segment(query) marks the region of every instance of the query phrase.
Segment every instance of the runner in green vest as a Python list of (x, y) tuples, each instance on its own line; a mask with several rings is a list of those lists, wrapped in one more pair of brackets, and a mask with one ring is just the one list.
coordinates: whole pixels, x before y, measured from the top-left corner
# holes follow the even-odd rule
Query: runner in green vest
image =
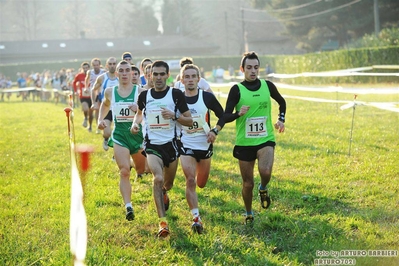
[(115, 160), (120, 170), (120, 190), (126, 209), (126, 219), (130, 221), (134, 219), (134, 214), (131, 199), (131, 195), (132, 191), (130, 181), (130, 156), (133, 160), (138, 177), (144, 173), (145, 163), (145, 158), (142, 154), (143, 146), (143, 137), (140, 124), (140, 134), (133, 135), (130, 131), (135, 113), (137, 110), (137, 100), (139, 92), (139, 86), (132, 84), (132, 76), (131, 65), (126, 61), (121, 61), (117, 66), (117, 74), (119, 78), (119, 85), (105, 89), (103, 100), (101, 104), (98, 124), (98, 128), (102, 130), (108, 126), (108, 124), (105, 119), (111, 107), (113, 116), (114, 128), (111, 135), (111, 139), (113, 143), (114, 153)]
[[(244, 73), (245, 80), (231, 88), (227, 99), (224, 118), (226, 123), (236, 120), (236, 142), (233, 152), (233, 156), (239, 160), (239, 165), (242, 178), (242, 196), (244, 201), (246, 212), (245, 224), (252, 224), (254, 219), (252, 207), (252, 197), (254, 185), (254, 172), (255, 160), (258, 159), (258, 168), (261, 181), (258, 187), (261, 205), (265, 209), (269, 207), (270, 203), (270, 198), (267, 187), (271, 177), (274, 155), (275, 140), (274, 129), (278, 129), (280, 133), (284, 132), (284, 127), (286, 107), (286, 102), (272, 82), (258, 79), (260, 63), (258, 56), (255, 52), (244, 53), (241, 62), (240, 70)], [(278, 119), (273, 128), (271, 113), (271, 97), (279, 104), (279, 110)]]

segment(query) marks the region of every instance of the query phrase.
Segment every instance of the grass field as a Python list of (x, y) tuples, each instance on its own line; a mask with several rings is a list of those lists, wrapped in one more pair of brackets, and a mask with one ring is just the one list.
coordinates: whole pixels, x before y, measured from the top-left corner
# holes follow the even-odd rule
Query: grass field
[[(193, 235), (190, 230), (191, 216), (185, 198), (185, 183), (182, 171), (178, 169), (174, 188), (170, 192), (171, 206), (167, 214), (172, 234), (168, 240), (155, 240), (158, 221), (151, 191), (152, 179), (148, 174), (142, 181), (133, 183), (135, 172), (132, 172), (133, 202), (136, 218), (132, 223), (124, 220), (124, 208), (118, 186), (118, 168), (112, 160), (112, 150), (104, 152), (101, 147), (101, 136), (87, 131), (81, 125), (83, 118), (80, 109), (75, 110), (75, 142), (95, 145), (95, 152), (91, 157), (91, 168), (86, 175), (85, 206), (88, 222), (87, 265), (313, 265), (316, 258), (334, 258), (332, 251), (359, 250), (399, 250), (399, 114), (366, 106), (357, 106), (355, 116), (351, 156), (348, 156), (349, 136), (352, 120), (352, 109), (340, 111), (335, 103), (321, 103), (287, 99), (286, 133), (278, 135), (273, 176), (269, 188), (273, 203), (268, 210), (263, 210), (254, 190), (255, 222), (253, 228), (243, 225), (244, 205), (241, 196), (241, 180), (237, 162), (232, 156), (234, 141), (234, 123), (228, 124), (220, 134), (214, 148), (211, 176), (206, 187), (198, 190), (200, 210), (206, 232), (202, 235)], [(68, 105), (49, 102), (22, 102), (13, 95), (9, 102), (0, 102), (0, 206), (0, 265), (68, 265), (72, 262), (69, 247), (70, 177), (70, 165), (66, 115), (62, 109)], [(356, 265), (399, 265), (399, 256), (363, 256), (342, 257), (356, 260)], [(399, 94), (389, 95), (361, 95), (358, 100), (399, 102)], [(306, 97), (321, 97), (335, 99), (335, 93), (329, 96), (307, 92)], [(281, 90), (281, 94), (298, 95), (297, 91)], [(340, 99), (352, 100), (354, 95), (340, 95)], [(274, 104), (273, 115), (278, 112)], [(226, 99), (220, 98), (223, 106)]]

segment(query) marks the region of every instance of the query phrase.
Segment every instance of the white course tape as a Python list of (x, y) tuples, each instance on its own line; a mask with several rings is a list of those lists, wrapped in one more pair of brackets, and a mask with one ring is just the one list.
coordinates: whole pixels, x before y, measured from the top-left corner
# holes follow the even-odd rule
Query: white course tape
[(72, 140), (70, 140), (71, 146), (71, 197), (70, 220), (70, 249), (72, 254), (74, 258), (74, 265), (84, 265), (84, 260), (86, 255), (87, 245), (87, 220), (83, 203), (83, 189), (76, 162), (75, 152), (74, 145)]
[[(339, 86), (319, 87), (309, 87), (297, 86), (275, 82), (274, 84), (279, 88), (286, 89), (302, 91), (330, 92), (348, 93), (355, 94), (399, 94), (399, 88), (344, 88)], [(399, 112), (399, 102), (371, 102), (369, 103), (356, 101), (356, 105), (361, 105), (370, 106), (388, 111)], [(287, 95), (283, 95), (284, 98), (290, 98), (309, 101), (316, 102), (333, 103), (337, 103), (352, 104), (352, 101), (334, 100), (319, 98), (304, 97)], [(225, 98), (227, 98), (228, 94), (219, 91), (217, 92), (213, 91), (215, 95)], [(231, 83), (217, 84), (224, 87), (231, 86), (237, 84), (229, 82)]]
[(297, 96), (283, 95), (284, 98), (289, 98), (303, 100), (316, 102), (325, 103), (345, 103), (345, 105), (341, 106), (340, 109), (343, 110), (353, 107), (354, 104), (359, 105), (370, 106), (389, 111), (398, 112), (399, 114), (399, 102), (370, 102), (356, 101), (356, 104), (352, 101), (334, 100), (318, 98), (302, 97)]
[(334, 77), (355, 76), (394, 76), (399, 77), (399, 72), (383, 73), (371, 73), (373, 72), (365, 73), (359, 71), (369, 71), (375, 69), (398, 69), (399, 66), (395, 65), (390, 66), (378, 65), (374, 65), (376, 66), (363, 67), (347, 69), (330, 71), (314, 72), (307, 72), (291, 74), (280, 74), (274, 73), (268, 74), (268, 77), (280, 78), (281, 79), (289, 78), (308, 77)]
[(399, 94), (399, 87), (397, 88), (346, 88), (339, 86), (317, 87), (298, 86), (281, 83), (274, 82), (277, 88), (294, 90), (303, 91), (329, 92), (338, 92), (342, 93), (359, 94)]
[(34, 91), (42, 91), (53, 92), (57, 92), (60, 94), (68, 95), (72, 92), (69, 90), (59, 90), (54, 88), (52, 89), (42, 88), (30, 87), (28, 87), (26, 88), (5, 89), (0, 89), (0, 93), (13, 93), (17, 92)]

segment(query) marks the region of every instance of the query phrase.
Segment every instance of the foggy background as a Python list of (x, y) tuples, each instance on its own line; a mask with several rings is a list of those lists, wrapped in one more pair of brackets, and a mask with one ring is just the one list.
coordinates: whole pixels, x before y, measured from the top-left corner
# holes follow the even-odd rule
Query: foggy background
[[(97, 0), (55, 0), (51, 1), (35, 0), (26, 1), (16, 0), (1, 0), (1, 22), (0, 42), (15, 41), (56, 40), (97, 39), (142, 38), (149, 36), (159, 36), (170, 38), (193, 38), (200, 43), (219, 47), (217, 51), (209, 51), (209, 54), (238, 55), (245, 51), (244, 36), (258, 39), (275, 37), (282, 38), (280, 32), (284, 29), (282, 25), (265, 11), (259, 12), (251, 12), (250, 0), (203, 0), (199, 1), (189, 0), (133, 0), (127, 1)], [(274, 47), (272, 51), (265, 48), (258, 53), (298, 53), (293, 43), (289, 49)], [(258, 22), (248, 21), (244, 26), (242, 18), (247, 20), (256, 18)], [(244, 34), (243, 27), (247, 28), (248, 33)], [(243, 8), (247, 8), (244, 13)]]
[(119, 1), (113, 0), (0, 0), (0, 64), (19, 63), (58, 60), (70, 61), (98, 57), (118, 56), (125, 51), (132, 52), (134, 57), (199, 56), (236, 56), (250, 50), (256, 51), (259, 55), (298, 54), (347, 48), (361, 38), (369, 38), (368, 34), (378, 35), (382, 29), (395, 29), (388, 34), (397, 34), (399, 23), (399, 0), (123, 0)]

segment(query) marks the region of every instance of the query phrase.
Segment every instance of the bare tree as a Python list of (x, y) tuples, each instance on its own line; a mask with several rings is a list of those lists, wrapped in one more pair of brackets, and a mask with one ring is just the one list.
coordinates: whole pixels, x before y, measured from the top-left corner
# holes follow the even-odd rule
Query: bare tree
[[(19, 35), (14, 39), (25, 40), (33, 40), (37, 39), (39, 31), (42, 27), (47, 15), (46, 10), (46, 6), (43, 1), (36, 0), (28, 1), (10, 0), (10, 10), (9, 14), (19, 14), (14, 16), (10, 15), (9, 18), (12, 22), (14, 31)], [(2, 12), (2, 16), (7, 15)]]
[(84, 36), (85, 28), (85, 24), (87, 23), (87, 19), (85, 15), (86, 13), (86, 3), (76, 0), (72, 2), (66, 7), (62, 10), (63, 24), (62, 22), (63, 27), (59, 30), (62, 30), (66, 36), (66, 38), (73, 39), (77, 39)]
[(104, 17), (107, 22), (106, 26), (107, 28), (107, 32), (109, 32), (109, 36), (112, 37), (116, 38), (120, 37), (119, 28), (121, 21), (121, 19), (126, 20), (126, 16), (122, 16), (122, 11), (120, 7), (123, 3), (116, 3), (115, 1), (111, 0), (108, 3), (107, 7), (104, 12), (105, 12)]

